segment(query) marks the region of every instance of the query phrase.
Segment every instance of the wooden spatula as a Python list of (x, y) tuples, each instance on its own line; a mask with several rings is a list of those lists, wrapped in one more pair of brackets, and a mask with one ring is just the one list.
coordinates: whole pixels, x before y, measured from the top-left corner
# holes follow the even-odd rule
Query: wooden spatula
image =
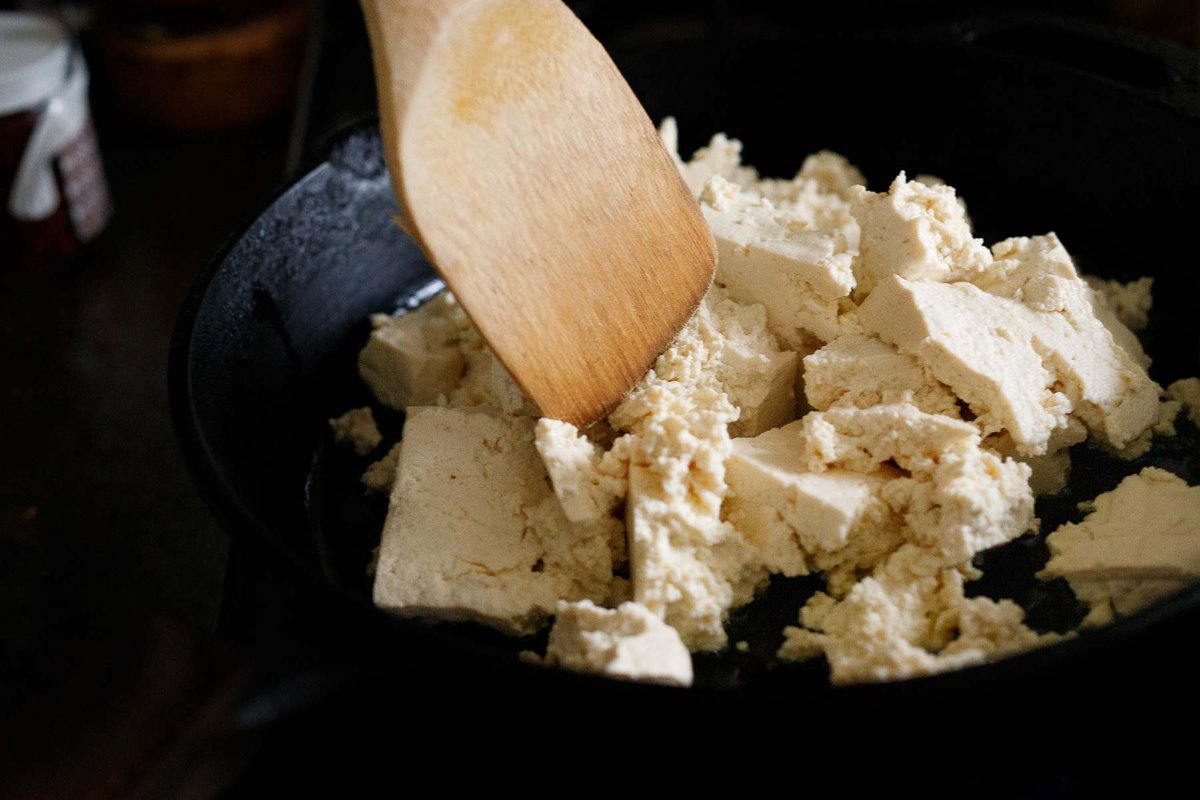
[(691, 316), (711, 282), (716, 252), (707, 225), (640, 104), (600, 44), (559, 0), (362, 0), (372, 45), (385, 153), (401, 212), (398, 222), (417, 240), (510, 374), (544, 415), (582, 425), (601, 417), (628, 391)]

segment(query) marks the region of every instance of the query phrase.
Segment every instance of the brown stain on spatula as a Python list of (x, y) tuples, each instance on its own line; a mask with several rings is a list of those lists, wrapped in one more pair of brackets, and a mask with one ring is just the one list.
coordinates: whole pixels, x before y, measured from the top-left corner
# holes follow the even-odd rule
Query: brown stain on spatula
[(710, 284), (717, 256), (708, 228), (646, 114), (602, 47), (559, 0), (363, 0), (375, 60), (385, 152), (406, 230), (417, 239), (504, 366), (544, 415), (583, 425), (603, 416), (624, 396), (693, 313)]

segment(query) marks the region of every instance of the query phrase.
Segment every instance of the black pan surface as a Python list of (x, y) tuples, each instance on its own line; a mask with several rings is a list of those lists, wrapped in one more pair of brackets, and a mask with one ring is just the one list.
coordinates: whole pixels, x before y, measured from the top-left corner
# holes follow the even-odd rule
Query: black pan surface
[[(767, 175), (791, 175), (807, 153), (826, 147), (847, 155), (880, 190), (900, 171), (937, 174), (960, 190), (984, 241), (1056, 230), (1084, 272), (1118, 279), (1155, 276), (1155, 309), (1144, 339), (1160, 383), (1200, 373), (1195, 234), (1200, 186), (1200, 83), (1194, 55), (1075, 23), (1008, 18), (879, 36), (686, 43), (616, 54), (618, 64), (654, 119), (676, 115), (686, 153), (720, 130), (746, 141), (745, 160)], [(352, 627), (381, 642), (383, 667), (419, 663), (501, 678), (524, 691), (601, 694), (607, 702), (676, 703), (683, 692), (552, 672), (517, 664), (515, 653), (540, 644), (536, 639), (515, 641), (473, 625), (430, 625), (387, 618), (371, 607), (366, 566), (379, 535), (387, 502), (364, 494), (357, 479), (368, 462), (331, 443), (326, 420), (358, 405), (372, 404), (388, 442), (399, 436), (403, 417), (374, 403), (355, 373), (355, 355), (367, 338), (369, 313), (415, 307), (441, 286), (418, 250), (389, 220), (395, 205), (372, 122), (341, 134), (322, 161), (297, 179), (217, 255), (198, 281), (178, 325), (170, 364), (173, 411), (187, 457), (209, 502), (233, 533), (260, 538)], [(1120, 623), (1054, 647), (957, 673), (878, 686), (830, 687), (822, 664), (780, 665), (772, 655), (816, 580), (776, 578), (763, 596), (730, 619), (731, 641), (746, 640), (750, 649), (697, 657), (698, 687), (686, 695), (721, 702), (876, 704), (891, 701), (960, 701), (1074, 691), (1079, 696), (1146, 671), (1195, 669), (1181, 642), (1200, 626), (1200, 590), (1192, 590)], [(1028, 537), (978, 557), (986, 576), (971, 591), (1018, 600), (1040, 630), (1068, 630), (1083, 613), (1063, 581), (1043, 584), (1031, 577), (1047, 558), (1042, 536)], [(1044, 532), (1080, 515), (1074, 503), (1114, 487), (1121, 477), (1152, 463), (1200, 483), (1200, 435), (1184, 421), (1180, 437), (1160, 441), (1151, 453), (1130, 465), (1079, 446), (1069, 494), (1038, 502)]]

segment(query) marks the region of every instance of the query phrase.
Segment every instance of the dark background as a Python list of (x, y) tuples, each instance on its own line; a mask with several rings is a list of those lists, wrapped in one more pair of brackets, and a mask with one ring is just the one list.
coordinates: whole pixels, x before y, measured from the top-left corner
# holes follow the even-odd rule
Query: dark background
[[(93, 112), (117, 214), (106, 233), (73, 262), (34, 272), (9, 269), (0, 243), (0, 708), (12, 739), (0, 746), (13, 761), (4, 774), (23, 775), (17, 797), (211, 796), (222, 791), (254, 795), (287, 766), (270, 743), (232, 743), (191, 756), (230, 708), (247, 670), (280, 644), (270, 634), (275, 578), (263, 571), (254, 552), (230, 544), (199, 498), (181, 462), (168, 415), (165, 372), (171, 327), (190, 281), (208, 255), (338, 128), (373, 110), (374, 98), (365, 40), (355, 2), (147, 2), (3, 3), (0, 8), (37, 7), (63, 14), (79, 28), (93, 74)], [(894, 27), (992, 12), (1047, 10), (1046, 3), (882, 3), (630, 2), (587, 0), (571, 4), (607, 46), (800, 27), (810, 31)], [(239, 110), (219, 81), (201, 75), (200, 84), (215, 87), (215, 97), (196, 97), (193, 118), (164, 116), (160, 91), (177, 98), (184, 83), (140, 80), (155, 71), (129, 64), (130, 43), (214, 36), (278, 15), (285, 6), (305, 6), (301, 33), (268, 45), (260, 56), (278, 66), (240, 72), (234, 85), (253, 93), (255, 82), (274, 81), (251, 110)], [(1200, 43), (1200, 2), (1114, 0), (1052, 4), (1055, 13), (1107, 22), (1195, 47)], [(227, 574), (252, 575), (226, 594)], [(57, 763), (47, 761), (47, 730), (53, 731)]]

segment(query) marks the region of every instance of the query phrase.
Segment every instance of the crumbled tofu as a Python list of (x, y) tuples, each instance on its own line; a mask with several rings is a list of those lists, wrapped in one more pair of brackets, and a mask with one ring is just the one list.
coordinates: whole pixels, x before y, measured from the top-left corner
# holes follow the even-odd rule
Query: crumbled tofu
[(861, 171), (840, 154), (826, 150), (822, 150), (806, 157), (796, 177), (802, 180), (810, 180), (815, 182), (821, 191), (845, 196), (853, 186), (864, 186), (867, 182)]
[(726, 502), (728, 520), (740, 531), (770, 571), (796, 576), (819, 570), (848, 574), (873, 565), (907, 541), (915, 542), (953, 563), (967, 560), (978, 551), (1019, 537), (1033, 526), (1033, 500), (1028, 484), (1029, 468), (981, 449), (979, 433), (970, 424), (943, 416), (924, 414), (910, 405), (839, 409), (811, 413), (802, 420), (752, 439), (735, 439), (727, 466), (730, 495)]
[(790, 180), (764, 179), (742, 187), (751, 196), (756, 195), (770, 202), (792, 228), (824, 231), (837, 234), (844, 241), (847, 251), (857, 251), (859, 243), (859, 226), (850, 211), (849, 195), (851, 187), (865, 182), (861, 174), (840, 155), (827, 151), (822, 151), (806, 158), (801, 170)]
[[(1013, 601), (965, 596), (964, 583), (980, 576), (970, 559), (1037, 528), (1033, 496), (1061, 492), (1069, 481), (1073, 446), (1086, 440), (1127, 460), (1147, 453), (1154, 435), (1172, 436), (1182, 407), (1200, 424), (1200, 378), (1176, 382), (1164, 393), (1146, 374), (1150, 361), (1134, 331), (1147, 325), (1151, 279), (1126, 284), (1081, 277), (1057, 236), (1014, 237), (986, 249), (955, 190), (932, 176), (897, 177), (886, 193), (868, 192), (861, 172), (836, 152), (815, 152), (791, 179), (762, 178), (741, 160), (742, 143), (718, 133), (687, 162), (679, 158), (676, 122), (667, 117), (659, 132), (714, 234), (719, 256), (713, 287), (678, 336), (610, 415), (585, 430), (539, 415), (449, 292), (400, 317), (377, 316), (359, 371), (383, 404), (409, 410), (404, 439), (362, 475), (367, 488), (390, 492), (389, 512), (375, 570), (375, 602), (398, 615), (484, 622), (513, 635), (531, 634), (556, 615), (544, 660), (527, 652), (522, 659), (622, 679), (691, 685), (693, 653), (727, 645), (726, 621), (775, 575), (821, 575), (825, 583), (786, 632), (780, 658), (826, 657), (835, 683), (899, 679), (977, 664), (1059, 640), (1028, 627)], [(1147, 469), (1100, 497), (1085, 520), (1052, 533), (1045, 577), (1063, 576), (1090, 609), (1087, 626), (1128, 614), (1200, 576), (1200, 492), (1162, 470)], [(355, 419), (331, 420), (339, 438), (355, 439)]]
[(736, 414), (722, 393), (708, 389), (695, 389), (669, 381), (656, 381), (640, 391), (632, 401), (641, 407), (631, 463), (626, 514), (633, 599), (668, 621), (691, 650), (717, 650), (728, 641), (723, 624), (730, 608), (748, 602), (767, 574), (754, 560), (753, 550), (733, 526), (719, 519), (726, 488), (724, 463), (731, 449), (727, 426)]
[(373, 330), (358, 360), (359, 373), (381, 403), (400, 411), (411, 405), (427, 405), (435, 403), (440, 395), (446, 395), (456, 386), (463, 374), (466, 363), (460, 344), (461, 322), (455, 317), (463, 313), (448, 293), (441, 293), (419, 308), (397, 317), (380, 314), (372, 316)]
[(358, 455), (366, 455), (376, 448), (382, 441), (382, 436), (377, 426), (372, 410), (368, 406), (351, 410), (340, 416), (329, 421), (336, 442), (351, 444)]
[(909, 403), (928, 413), (959, 417), (958, 400), (947, 387), (936, 380), (916, 358), (875, 337), (858, 334), (840, 336), (803, 359), (804, 373), (804, 389), (809, 405), (816, 410), (825, 410), (835, 406), (850, 406), (865, 408), (882, 404)]
[(986, 548), (1007, 542), (1031, 530), (1035, 524), (1028, 466), (982, 448), (979, 433), (971, 424), (944, 416), (926, 414), (907, 404), (868, 408), (839, 408), (807, 414), (801, 425), (800, 465), (810, 473), (838, 469), (870, 474), (892, 464), (906, 473), (882, 482), (879, 495), (903, 521), (906, 539), (944, 555), (950, 564), (963, 561)]
[[(931, 188), (937, 186), (950, 186), (943, 180), (936, 175), (917, 175), (913, 181)], [(961, 198), (956, 191), (953, 198), (959, 201), (959, 205), (962, 206), (962, 218), (967, 223), (967, 227), (971, 228), (971, 215), (967, 211), (967, 201)]]
[(1167, 397), (1181, 404), (1182, 409), (1186, 409), (1189, 419), (1193, 425), (1200, 426), (1200, 378), (1193, 377), (1179, 380), (1170, 384), (1166, 391)]
[(881, 472), (865, 474), (848, 470), (830, 470), (818, 473), (804, 471), (801, 467), (802, 421), (749, 438), (735, 439), (726, 467), (729, 492), (726, 505), (728, 519), (758, 553), (758, 557), (770, 571), (792, 576), (842, 567), (857, 569), (870, 566), (903, 543), (898, 520), (878, 494), (886, 475)]
[(1036, 528), (1036, 520), (1033, 514), (1033, 496), (1029, 485), (1030, 467), (1019, 462), (1003, 459), (988, 451), (975, 447), (942, 455), (931, 475), (891, 480), (883, 486), (883, 497), (892, 509), (903, 518), (909, 540), (939, 552), (952, 561), (964, 560), (985, 549), (1008, 542)]
[[(710, 292), (697, 321), (698, 332), (707, 339), (709, 350), (717, 357), (712, 370), (721, 389), (739, 412), (738, 418), (730, 424), (730, 435), (751, 436), (792, 421), (795, 410), (795, 389), (799, 360), (796, 353), (780, 349), (774, 337), (767, 329), (765, 309), (760, 305), (746, 305), (725, 297), (719, 288)], [(710, 318), (709, 325), (704, 324), (706, 311)]]
[[(919, 174), (913, 178), (914, 182), (930, 187), (939, 187), (948, 186), (947, 182), (938, 176), (926, 174)], [(963, 218), (969, 228), (972, 224), (967, 206), (964, 199), (956, 194), (956, 200), (961, 207), (963, 212)]]
[[(460, 309), (456, 317), (462, 324), (459, 343), (465, 364), (461, 378), (454, 387), (444, 398), (439, 397), (437, 404), (452, 407), (482, 407), (504, 410), (506, 402), (496, 395), (497, 382), (506, 395), (509, 408), (516, 408), (518, 404), (513, 395), (521, 392), (498, 364), (494, 355), (484, 342), (480, 333)], [(527, 403), (522, 396), (520, 403)], [(537, 412), (528, 412), (533, 416)]]
[(1160, 389), (1115, 341), (1092, 312), (1086, 288), (1079, 280), (1048, 275), (1038, 288), (1009, 284), (995, 288), (1020, 293), (1021, 299), (987, 292), (970, 283), (913, 282), (894, 275), (880, 283), (858, 311), (862, 326), (917, 358), (970, 407), (985, 435), (1007, 430), (1023, 455), (1043, 454), (1054, 431), (1066, 427), (1074, 415), (1095, 435), (1119, 450), (1156, 422)]
[[(1082, 308), (1085, 314), (1092, 310), (1090, 289), (1079, 278), (1070, 255), (1053, 232), (1044, 236), (1014, 237), (997, 243), (992, 249), (994, 260), (989, 269), (974, 276), (973, 283), (991, 294), (1017, 301), (1035, 311), (1052, 312), (1069, 310), (1072, 298), (1077, 308)], [(1079, 298), (1088, 298), (1087, 304)]]
[(544, 664), (582, 672), (603, 674), (611, 677), (680, 686), (691, 686), (693, 678), (691, 657), (676, 631), (643, 606), (632, 602), (624, 602), (615, 609), (599, 608), (588, 600), (573, 603), (558, 603), (555, 623), (551, 630)]
[(534, 444), (534, 420), (486, 410), (413, 407), (404, 428), (404, 446), (384, 530), (374, 588), (375, 604), (398, 615), (477, 620), (514, 634), (531, 634), (552, 614), (559, 599), (605, 601), (610, 588), (612, 569), (608, 531), (597, 526), (572, 524), (562, 513)]
[(381, 493), (390, 493), (398, 468), (403, 442), (398, 442), (390, 448), (383, 458), (371, 463), (361, 477), (361, 481), (367, 489)]
[(1026, 457), (1019, 459), (1030, 467), (1030, 487), (1035, 496), (1055, 495), (1063, 491), (1069, 483), (1072, 464), (1070, 450), (1063, 449), (1059, 451), (1040, 456)]
[[(1114, 448), (1102, 440), (1092, 442), (1093, 445), (1113, 456), (1129, 461), (1140, 458), (1150, 452), (1155, 436), (1172, 437), (1177, 435), (1176, 421), (1183, 407), (1183, 402), (1171, 399), (1162, 399), (1158, 406), (1158, 414), (1154, 425), (1129, 442), (1121, 449)], [(1169, 397), (1165, 391), (1164, 397)]]
[(1103, 302), (1124, 326), (1133, 331), (1141, 331), (1147, 326), (1152, 303), (1153, 278), (1145, 277), (1126, 283), (1114, 280), (1106, 280), (1093, 276), (1086, 276), (1085, 280)]
[(800, 661), (824, 653), (829, 663), (832, 682), (839, 684), (900, 679), (979, 663), (1013, 652), (1057, 641), (1058, 635), (1040, 635), (1023, 625), (1024, 612), (1010, 600), (967, 599), (962, 591), (966, 573), (962, 567), (947, 567), (941, 557), (908, 544), (890, 557), (869, 576), (858, 582), (841, 602), (819, 593), (801, 610), (801, 627), (787, 627), (779, 658)]
[(755, 191), (746, 191), (718, 176), (710, 180), (701, 194), (701, 206), (717, 244), (718, 262), (715, 280), (737, 302), (764, 305), (770, 329), (787, 348), (798, 349), (815, 338), (825, 342), (855, 327), (846, 312), (853, 309), (848, 297), (855, 284), (851, 266), (853, 254), (844, 229), (816, 227), (797, 213), (781, 209)]
[[(741, 304), (730, 299), (720, 287), (714, 287), (705, 298), (697, 312), (678, 335), (673, 345), (657, 359), (652, 370), (639, 386), (644, 387), (663, 382), (677, 383), (695, 388), (708, 388), (722, 392), (737, 411), (730, 428), (733, 435), (751, 435), (789, 422), (794, 418), (797, 356), (781, 349), (765, 326), (764, 310), (761, 306)], [(637, 416), (645, 412), (637, 399), (642, 388), (635, 387), (630, 396), (609, 417), (617, 428), (630, 429), (636, 426)]]
[(1165, 399), (1160, 402), (1159, 409), (1159, 418), (1153, 428), (1153, 434), (1161, 436), (1172, 437), (1177, 435), (1176, 420), (1183, 407), (1182, 401), (1170, 399)]
[(721, 133), (715, 134), (707, 146), (697, 150), (687, 163), (681, 160), (678, 149), (678, 127), (674, 117), (665, 117), (660, 125), (659, 133), (665, 147), (673, 156), (686, 184), (694, 196), (698, 197), (706, 184), (712, 177), (717, 176), (735, 183), (748, 185), (754, 183), (758, 177), (757, 170), (741, 164), (742, 143)]
[(984, 597), (975, 597), (964, 601), (959, 607), (957, 623), (958, 635), (938, 653), (935, 671), (939, 672), (982, 663), (1007, 655), (1041, 647), (1061, 641), (1065, 636), (1055, 633), (1038, 633), (1024, 624), (1025, 612), (1019, 605), (1007, 599), (995, 600)]
[(942, 415), (924, 413), (909, 404), (875, 406), (870, 408), (841, 407), (806, 415), (800, 424), (803, 438), (800, 465), (809, 471), (820, 472), (830, 468), (850, 469), (868, 474), (889, 461), (908, 471), (927, 471), (934, 468), (944, 454), (978, 449), (980, 438), (978, 430), (969, 423)]
[(1182, 479), (1162, 469), (1150, 467), (1126, 478), (1113, 490), (1100, 495), (1084, 507), (1091, 510), (1080, 523), (1066, 523), (1046, 538), (1052, 556), (1039, 576), (1047, 578), (1065, 577), (1080, 598), (1090, 604), (1089, 625), (1107, 621), (1115, 614), (1128, 614), (1154, 601), (1200, 575), (1200, 487), (1190, 487)]
[(859, 295), (865, 296), (884, 278), (894, 275), (913, 280), (953, 281), (967, 279), (984, 271), (991, 264), (992, 256), (980, 239), (973, 238), (969, 222), (953, 188), (942, 185), (927, 185), (916, 181), (908, 182), (903, 171), (893, 182), (887, 193), (875, 193), (859, 187), (851, 192), (851, 210), (860, 227), (859, 253), (853, 267)]

